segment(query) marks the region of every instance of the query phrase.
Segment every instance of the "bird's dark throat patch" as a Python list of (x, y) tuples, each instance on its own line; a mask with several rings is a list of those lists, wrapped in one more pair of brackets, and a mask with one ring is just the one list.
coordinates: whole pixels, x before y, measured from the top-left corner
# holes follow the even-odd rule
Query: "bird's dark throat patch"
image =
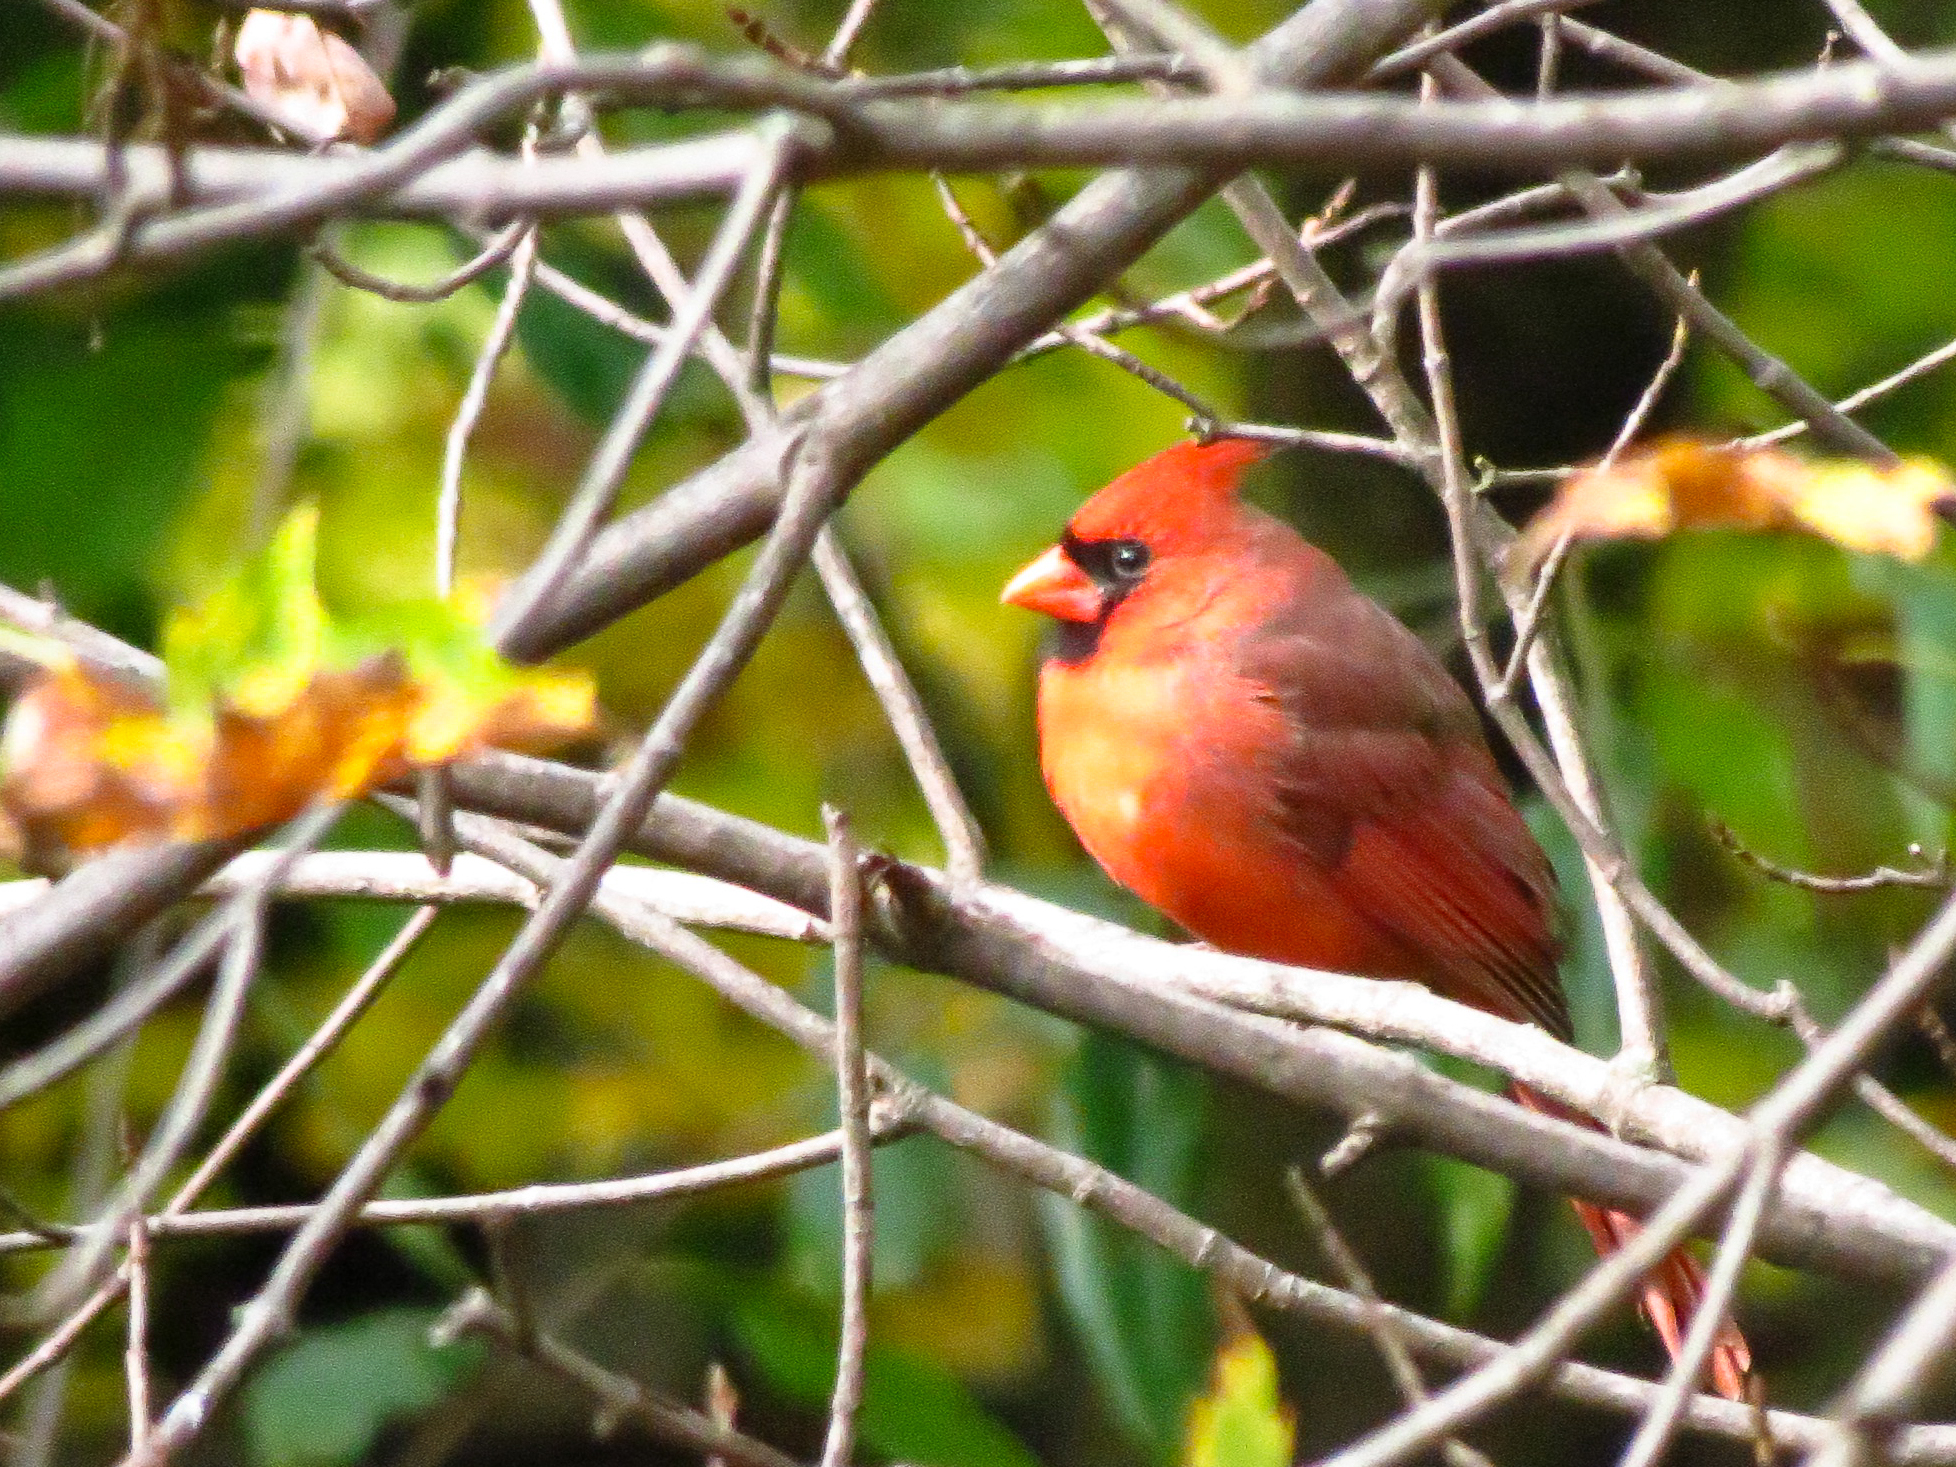
[(1129, 539), (1084, 540), (1068, 530), (1061, 539), (1062, 552), (1093, 581), (1102, 596), (1099, 615), (1091, 622), (1056, 621), (1042, 647), (1045, 660), (1077, 667), (1095, 654), (1111, 615), (1144, 579), (1152, 555), (1141, 542)]

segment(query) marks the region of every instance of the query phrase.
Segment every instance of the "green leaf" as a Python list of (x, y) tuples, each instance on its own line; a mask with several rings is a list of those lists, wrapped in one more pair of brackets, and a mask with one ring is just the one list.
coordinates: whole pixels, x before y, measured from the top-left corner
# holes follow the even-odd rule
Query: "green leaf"
[(1281, 1400), (1275, 1360), (1265, 1342), (1254, 1331), (1246, 1330), (1226, 1342), (1217, 1352), (1209, 1391), (1191, 1407), (1184, 1467), (1289, 1467), (1295, 1439), (1294, 1415)]
[(381, 1429), (394, 1419), (421, 1411), (443, 1397), (481, 1361), (481, 1346), (469, 1340), (435, 1348), (426, 1339), (433, 1311), (404, 1308), (378, 1312), (339, 1324), (307, 1330), (252, 1377), (243, 1401), (250, 1460), (258, 1467), (325, 1467), (364, 1459)]
[(295, 703), (319, 674), (371, 667), (380, 658), (399, 658), (418, 695), (418, 706), (407, 733), (408, 757), (418, 764), (450, 758), (490, 730), (521, 741), (532, 716), (583, 723), (590, 690), (581, 678), (512, 666), (494, 649), (483, 627), (488, 608), (469, 605), (465, 597), (408, 599), (350, 615), (330, 616), (316, 589), (319, 518), (317, 506), (303, 505), (291, 512), (265, 551), (249, 560), (199, 606), (174, 612), (163, 637), (171, 711), (177, 718), (208, 719), (215, 704), (229, 700), (262, 717)]
[[(1063, 1304), (1116, 1420), (1160, 1461), (1173, 1460), (1181, 1444), (1184, 1404), (1198, 1387), (1209, 1360), (1213, 1326), (1207, 1289), (1201, 1275), (1159, 1250), (1054, 1196), (1040, 1197), (1040, 1213), (1052, 1252)], [(1083, 1040), (1067, 1075), (1056, 1139), (1173, 1203), (1188, 1204), (1203, 1130), (1204, 1090), (1200, 1075), (1110, 1036), (1091, 1034)]]
[[(868, 1349), (858, 1429), (864, 1443), (875, 1454), (934, 1467), (1037, 1467), (1037, 1461), (1007, 1428), (986, 1412), (954, 1376), (916, 1356), (882, 1347), (872, 1339)], [(825, 1406), (833, 1390), (837, 1348), (832, 1315), (778, 1296), (756, 1294), (740, 1299), (735, 1307), (735, 1331), (740, 1345), (773, 1386), (789, 1399), (816, 1410)]]
[(319, 668), (327, 622), (315, 588), (318, 511), (307, 505), (291, 513), (263, 553), (251, 559), (199, 606), (175, 613), (165, 626), (164, 651), (172, 712), (180, 716), (207, 717), (214, 704), (249, 678), (286, 684), (294, 696)]
[(1468, 1317), (1483, 1296), (1504, 1247), (1516, 1192), (1510, 1178), (1444, 1156), (1427, 1157), (1428, 1172), (1440, 1211), (1446, 1268), (1447, 1316), (1457, 1319)]

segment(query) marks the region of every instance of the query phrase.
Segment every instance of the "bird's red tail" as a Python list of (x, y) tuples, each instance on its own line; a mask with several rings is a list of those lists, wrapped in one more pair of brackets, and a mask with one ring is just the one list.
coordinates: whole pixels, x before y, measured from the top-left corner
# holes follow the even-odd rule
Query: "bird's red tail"
[[(1676, 1248), (1646, 1277), (1641, 1292), (1641, 1310), (1675, 1359), (1702, 1299), (1705, 1281), (1703, 1269), (1688, 1251)], [(1722, 1321), (1708, 1362), (1713, 1384), (1719, 1394), (1735, 1401), (1748, 1400), (1752, 1358), (1746, 1341), (1729, 1317)], [(1599, 1255), (1606, 1257), (1627, 1245), (1642, 1227), (1634, 1216), (1579, 1199), (1570, 1199), (1579, 1218), (1590, 1235)], [(1606, 1129), (1592, 1118), (1517, 1084), (1510, 1088), (1515, 1099), (1529, 1109), (1596, 1130)]]

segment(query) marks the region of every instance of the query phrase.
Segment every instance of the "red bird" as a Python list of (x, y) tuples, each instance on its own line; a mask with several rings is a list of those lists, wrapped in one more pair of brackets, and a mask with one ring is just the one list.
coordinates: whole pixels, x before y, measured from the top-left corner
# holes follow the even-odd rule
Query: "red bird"
[[(1112, 878), (1202, 939), (1225, 951), (1291, 964), (1422, 983), (1445, 996), (1569, 1039), (1572, 1027), (1557, 971), (1552, 868), (1511, 801), (1466, 694), (1412, 632), (1353, 586), (1337, 565), (1284, 524), (1238, 500), (1239, 478), (1267, 447), (1229, 439), (1173, 446), (1115, 480), (1076, 513), (1059, 542), (1011, 579), (1002, 600), (1057, 619), (1058, 642), (1040, 672), (1038, 706), (1042, 770), (1054, 800), (1089, 852)], [(1642, 1307), (1673, 1355), (1703, 1290), (1700, 1266), (1680, 1249), (1645, 1281)], [(1727, 1321), (1710, 1362), (1718, 1391), (1743, 1400), (1751, 1362), (1745, 1341)], [(1612, 1252), (1638, 1229), (1635, 1218), (1583, 1201), (1574, 1203), (1600, 1253)], [(1516, 1085), (1513, 1096), (1528, 1107), (1595, 1127), (1595, 1122)]]

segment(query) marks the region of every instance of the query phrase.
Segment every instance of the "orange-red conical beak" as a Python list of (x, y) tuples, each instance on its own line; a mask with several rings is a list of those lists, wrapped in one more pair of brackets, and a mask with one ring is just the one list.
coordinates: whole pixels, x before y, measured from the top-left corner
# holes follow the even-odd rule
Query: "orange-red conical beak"
[(1093, 623), (1101, 617), (1105, 599), (1099, 587), (1065, 552), (1061, 546), (1055, 545), (1020, 570), (1008, 583), (1001, 594), (1001, 601), (1068, 622)]

